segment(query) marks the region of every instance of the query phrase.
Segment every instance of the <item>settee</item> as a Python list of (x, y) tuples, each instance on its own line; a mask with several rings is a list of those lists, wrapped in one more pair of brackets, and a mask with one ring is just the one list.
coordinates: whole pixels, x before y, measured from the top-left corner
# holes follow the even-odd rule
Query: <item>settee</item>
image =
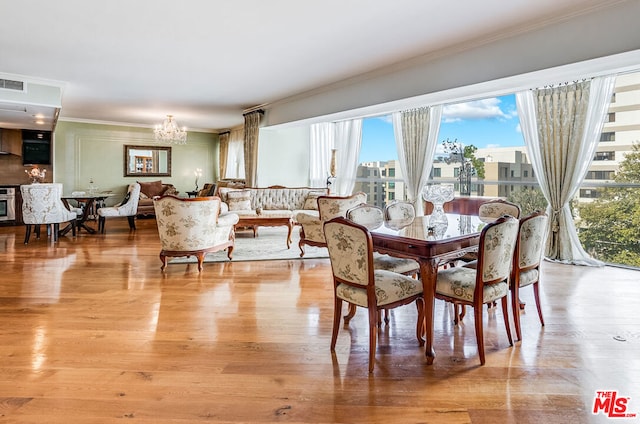
[(156, 196), (170, 195), (177, 196), (179, 192), (176, 189), (173, 184), (164, 183), (160, 180), (156, 181), (148, 182), (138, 182), (140, 185), (140, 193), (136, 215), (141, 216), (155, 216), (155, 213), (153, 199)]
[(239, 220), (237, 227), (248, 227), (253, 229), (255, 236), (258, 226), (285, 226), (289, 228), (286, 247), (290, 246), (293, 226), (297, 223), (295, 219), (298, 213), (303, 211), (308, 214), (318, 216), (317, 197), (328, 194), (326, 188), (313, 188), (305, 187), (291, 188), (280, 186), (273, 186), (265, 188), (254, 188), (248, 187), (242, 188), (226, 187), (218, 187), (218, 195), (222, 201), (222, 211), (238, 214)]

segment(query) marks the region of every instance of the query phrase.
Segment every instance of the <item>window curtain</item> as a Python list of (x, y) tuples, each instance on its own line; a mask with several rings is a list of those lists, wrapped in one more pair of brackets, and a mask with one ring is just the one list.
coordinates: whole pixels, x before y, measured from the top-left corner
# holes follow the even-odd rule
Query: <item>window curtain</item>
[(392, 113), (393, 124), (400, 169), (407, 189), (408, 200), (414, 205), (417, 215), (424, 215), (423, 203), (420, 198), (421, 189), (426, 184), (436, 150), (443, 105), (439, 105)]
[(516, 102), (525, 141), (538, 182), (545, 197), (549, 204), (547, 211), (550, 218), (545, 253), (546, 259), (569, 264), (596, 266), (603, 266), (602, 262), (591, 257), (583, 249), (576, 232), (569, 203), (584, 179), (597, 147), (615, 83), (615, 77), (610, 76), (559, 86), (516, 93)]
[(222, 179), (226, 178), (227, 170), (227, 166), (229, 146), (229, 136), (231, 132), (227, 131), (219, 134), (219, 168), (220, 178)]
[(334, 123), (326, 122), (324, 123), (312, 124), (310, 128), (310, 167), (309, 174), (311, 187), (325, 187), (330, 173), (330, 159), (331, 151), (334, 147)]
[(334, 148), (337, 150), (336, 155), (336, 164), (337, 172), (332, 193), (342, 196), (352, 195), (355, 184), (359, 155), (362, 138), (362, 119), (354, 119), (354, 120), (335, 122), (334, 127), (335, 136), (334, 143)]
[(257, 180), (258, 143), (259, 133), (259, 127), (261, 119), (264, 113), (262, 110), (257, 110), (244, 114), (244, 155), (245, 175), (246, 185), (250, 187), (255, 187)]
[(244, 155), (244, 129), (237, 129), (230, 131), (228, 138), (227, 166), (225, 171), (224, 178), (235, 178), (240, 179), (245, 178)]

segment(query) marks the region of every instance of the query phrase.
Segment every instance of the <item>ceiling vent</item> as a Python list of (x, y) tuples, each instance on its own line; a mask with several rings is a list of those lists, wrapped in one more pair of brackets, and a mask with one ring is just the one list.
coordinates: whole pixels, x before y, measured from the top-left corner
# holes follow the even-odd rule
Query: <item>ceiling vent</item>
[(0, 88), (3, 89), (19, 91), (25, 92), (24, 86), (24, 82), (22, 81), (13, 80), (5, 79), (0, 79)]

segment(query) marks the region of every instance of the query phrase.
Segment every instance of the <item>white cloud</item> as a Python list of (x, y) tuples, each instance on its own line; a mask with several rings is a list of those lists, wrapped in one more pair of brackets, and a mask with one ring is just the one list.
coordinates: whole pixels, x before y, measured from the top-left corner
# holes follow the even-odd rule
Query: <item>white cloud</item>
[(520, 123), (518, 123), (516, 127), (516, 132), (518, 133), (522, 133), (522, 131)]
[(505, 113), (500, 107), (501, 101), (497, 98), (491, 98), (480, 100), (444, 106), (443, 111), (443, 121), (448, 123), (463, 120), (488, 119), (509, 119), (513, 117), (513, 113)]

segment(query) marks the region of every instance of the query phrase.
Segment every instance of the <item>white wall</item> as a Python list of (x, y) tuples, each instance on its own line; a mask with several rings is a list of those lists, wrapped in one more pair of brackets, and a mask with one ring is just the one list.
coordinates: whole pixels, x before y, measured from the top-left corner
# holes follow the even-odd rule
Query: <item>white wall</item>
[(302, 125), (289, 128), (273, 129), (261, 128), (259, 136), (259, 143), (257, 181), (257, 187), (267, 187), (273, 185), (281, 185), (289, 187), (303, 187), (309, 185), (310, 129), (308, 125)]
[(498, 35), (493, 41), (472, 45), (456, 46), (439, 54), (423, 57), (382, 69), (304, 94), (277, 102), (265, 108), (264, 125), (271, 126), (337, 120), (391, 112), (417, 106), (469, 100), (483, 96), (494, 96), (548, 84), (609, 73), (613, 70), (640, 69), (640, 26), (637, 21), (640, 14), (640, 0), (627, 0), (597, 8), (562, 22), (556, 22), (541, 28), (514, 29), (512, 33)]

